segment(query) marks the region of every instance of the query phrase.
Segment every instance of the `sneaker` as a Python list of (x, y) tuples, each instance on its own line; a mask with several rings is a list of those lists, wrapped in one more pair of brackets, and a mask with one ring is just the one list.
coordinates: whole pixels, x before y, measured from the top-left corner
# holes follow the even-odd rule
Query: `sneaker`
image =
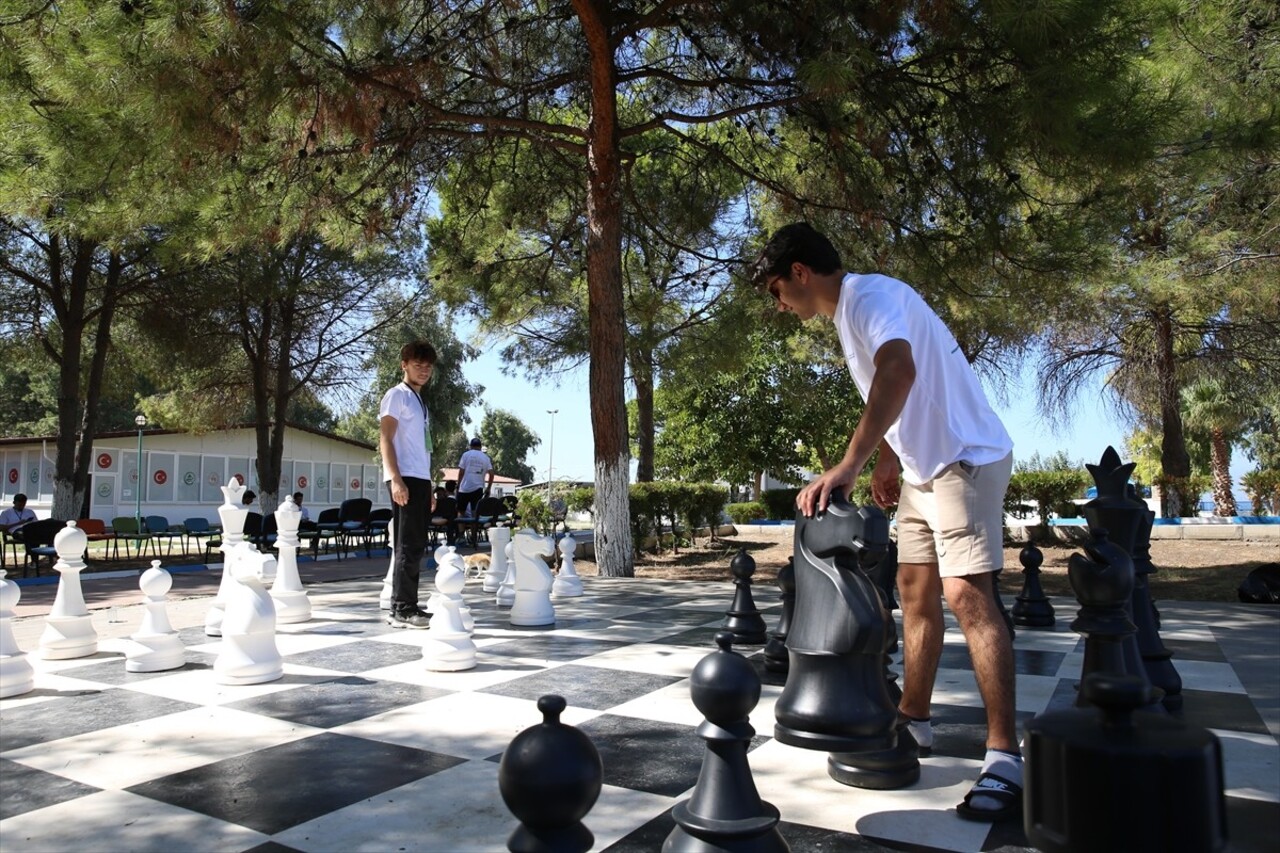
[(424, 629), (429, 627), (430, 615), (420, 609), (400, 612), (392, 611), (387, 614), (386, 621), (390, 626), (398, 628), (407, 628)]

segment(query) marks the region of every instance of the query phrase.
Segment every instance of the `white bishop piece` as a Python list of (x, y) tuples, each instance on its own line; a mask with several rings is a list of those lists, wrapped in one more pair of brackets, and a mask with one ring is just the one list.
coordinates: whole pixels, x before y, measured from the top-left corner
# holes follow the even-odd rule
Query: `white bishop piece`
[(74, 659), (95, 654), (98, 648), (98, 637), (84, 601), (80, 576), (86, 565), (82, 557), (87, 546), (87, 535), (77, 528), (74, 521), (68, 521), (67, 526), (54, 537), (54, 547), (59, 557), (53, 568), (61, 574), (55, 600), (39, 643), (42, 659)]
[(300, 578), (297, 560), (297, 553), (299, 545), (298, 531), (301, 519), (301, 512), (294, 502), (292, 496), (288, 496), (275, 513), (277, 524), (277, 546), (279, 554), (276, 577), (270, 593), (276, 607), (277, 621), (286, 624), (306, 622), (311, 618), (311, 604)]
[(160, 560), (153, 560), (150, 568), (141, 575), (139, 584), (144, 596), (144, 611), (139, 631), (129, 637), (132, 641), (126, 651), (126, 672), (159, 672), (182, 667), (185, 662), (185, 649), (177, 631), (172, 628), (167, 615), (165, 597), (171, 588), (172, 578), (168, 572), (160, 568)]
[(583, 595), (583, 585), (581, 579), (576, 573), (574, 566), (574, 556), (576, 548), (576, 542), (571, 534), (565, 534), (557, 545), (561, 555), (561, 567), (555, 578), (552, 587), (552, 594), (556, 597), (566, 598), (571, 597), (578, 597)]
[(18, 646), (13, 632), (12, 623), (15, 613), (15, 609), (21, 596), (21, 589), (17, 584), (6, 579), (7, 572), (0, 568), (0, 698), (6, 698), (23, 694), (32, 690), (34, 686), (34, 670), (26, 655)]
[(511, 528), (498, 526), (492, 528), (487, 532), (490, 543), (490, 563), (482, 582), (482, 590), (487, 593), (496, 593), (501, 586), (506, 576), (508, 565), (507, 547), (511, 540)]
[(224, 503), (217, 509), (222, 523), (221, 545), (220, 549), (224, 556), (222, 573), (217, 595), (206, 616), (205, 633), (210, 636), (222, 636), (222, 623), (230, 591), (235, 584), (229, 569), (229, 551), (244, 539), (243, 534), (244, 526), (249, 510), (243, 506), (242, 498), (246, 488), (233, 475), (225, 486), (220, 487), (224, 495)]
[(436, 609), (427, 632), (427, 638), (423, 648), (424, 667), (433, 671), (461, 671), (476, 667), (476, 648), (468, 632), (464, 629), (455, 595), (459, 597), (465, 583), (465, 571), (451, 560), (437, 566), (435, 578), (436, 594), (431, 597), (436, 603)]

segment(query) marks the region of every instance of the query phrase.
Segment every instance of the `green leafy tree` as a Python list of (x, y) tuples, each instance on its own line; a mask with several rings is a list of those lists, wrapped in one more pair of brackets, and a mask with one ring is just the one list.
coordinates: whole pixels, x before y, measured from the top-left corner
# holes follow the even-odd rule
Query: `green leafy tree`
[(540, 445), (540, 440), (524, 422), (508, 410), (487, 408), (479, 426), (479, 435), (494, 464), (495, 474), (516, 478), (522, 483), (532, 482), (536, 474), (527, 461), (528, 453)]
[(1205, 380), (1183, 389), (1184, 418), (1189, 428), (1208, 434), (1211, 451), (1212, 488), (1216, 516), (1237, 516), (1238, 512), (1233, 492), (1230, 470), (1231, 446), (1238, 438), (1248, 415), (1243, 402), (1219, 382), (1212, 380)]

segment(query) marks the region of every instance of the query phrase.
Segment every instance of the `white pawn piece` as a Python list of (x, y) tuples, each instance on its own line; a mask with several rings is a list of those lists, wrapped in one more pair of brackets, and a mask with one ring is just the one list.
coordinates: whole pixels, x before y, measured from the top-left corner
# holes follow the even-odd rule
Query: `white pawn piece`
[(515, 597), (515, 577), (514, 542), (508, 541), (503, 549), (504, 561), (505, 565), (503, 579), (496, 593), (495, 600), (498, 607), (508, 608), (513, 605)]
[[(463, 628), (469, 634), (473, 632), (475, 627), (474, 618), (460, 590), (455, 592), (442, 593), (448, 598), (454, 601), (457, 605)], [(466, 579), (466, 565), (463, 557), (451, 548), (449, 552), (440, 564), (442, 566), (446, 564), (462, 573), (464, 587)]]
[(16, 583), (6, 580), (7, 571), (0, 569), (0, 699), (25, 694), (34, 688), (34, 671), (24, 652), (18, 647), (12, 626), (16, 606), (21, 596), (21, 589)]
[(168, 572), (160, 568), (161, 560), (151, 561), (151, 567), (140, 576), (140, 587), (145, 597), (143, 615), (139, 631), (129, 637), (133, 642), (127, 647), (125, 668), (127, 672), (158, 672), (182, 667), (185, 662), (185, 649), (177, 631), (172, 628), (167, 615), (165, 597), (171, 588), (172, 578)]
[(230, 550), (244, 539), (243, 534), (244, 526), (249, 510), (243, 506), (243, 495), (247, 487), (232, 475), (226, 486), (220, 487), (225, 501), (219, 506), (218, 511), (222, 526), (221, 543), (220, 549), (224, 555), (222, 572), (217, 595), (206, 616), (205, 635), (217, 637), (222, 635), (222, 623), (230, 592), (235, 583), (229, 570), (228, 557)]
[(465, 572), (450, 561), (438, 566), (435, 577), (435, 585), (437, 592), (433, 597), (438, 599), (437, 611), (432, 618), (423, 649), (423, 659), (426, 670), (448, 672), (473, 669), (477, 662), (476, 647), (469, 634), (463, 627), (457, 602), (451, 595), (460, 594), (465, 582)]
[(379, 602), (380, 610), (390, 611), (393, 592), (393, 586), (395, 562), (395, 539), (394, 520), (388, 522), (388, 544), (390, 555), (388, 569), (383, 581)]
[(492, 528), (487, 532), (490, 543), (490, 563), (482, 582), (482, 590), (487, 593), (496, 593), (505, 579), (508, 567), (508, 559), (507, 548), (511, 540), (511, 528), (498, 526)]
[(553, 596), (561, 598), (578, 597), (583, 595), (583, 585), (581, 579), (576, 573), (574, 566), (574, 555), (577, 543), (571, 534), (565, 534), (557, 545), (561, 555), (561, 567), (555, 578), (552, 588)]
[(280, 679), (283, 674), (283, 662), (275, 640), (276, 615), (273, 601), (265, 585), (274, 579), (277, 561), (269, 555), (261, 553), (250, 543), (240, 541), (226, 552), (226, 570), (234, 577), (222, 623), (222, 641), (214, 668), (217, 683), (235, 685), (256, 684)]
[(84, 601), (80, 576), (86, 565), (82, 557), (87, 546), (87, 535), (77, 528), (74, 521), (68, 521), (67, 526), (55, 536), (54, 545), (59, 557), (53, 568), (61, 574), (55, 600), (39, 643), (42, 658), (48, 660), (73, 659), (95, 654), (98, 648), (98, 637)]
[(553, 556), (555, 552), (554, 541), (550, 536), (543, 536), (532, 530), (521, 530), (514, 538), (515, 548), (515, 596), (510, 615), (510, 625), (520, 627), (542, 627), (555, 625), (555, 611), (550, 599), (552, 577), (550, 569), (544, 558)]
[(288, 496), (275, 513), (277, 524), (277, 546), (279, 554), (276, 577), (270, 592), (275, 605), (278, 622), (285, 624), (307, 622), (311, 617), (311, 603), (300, 578), (297, 560), (299, 544), (298, 531), (301, 519), (301, 512), (294, 502), (292, 496)]

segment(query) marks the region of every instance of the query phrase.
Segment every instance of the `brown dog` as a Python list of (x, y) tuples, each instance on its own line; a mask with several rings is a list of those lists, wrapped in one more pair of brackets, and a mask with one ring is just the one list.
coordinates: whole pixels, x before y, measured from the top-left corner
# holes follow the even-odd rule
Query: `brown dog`
[(477, 553), (469, 555), (464, 558), (464, 563), (466, 571), (464, 575), (468, 578), (473, 576), (480, 577), (490, 568), (490, 556), (486, 554)]

